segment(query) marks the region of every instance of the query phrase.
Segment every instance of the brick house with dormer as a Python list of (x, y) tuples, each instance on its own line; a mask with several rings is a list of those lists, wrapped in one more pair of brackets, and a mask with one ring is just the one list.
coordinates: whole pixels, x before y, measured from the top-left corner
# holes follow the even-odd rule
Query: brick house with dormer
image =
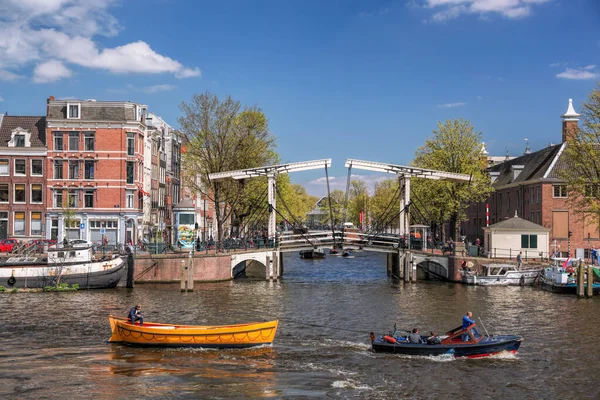
[(45, 116), (16, 116), (0, 115), (0, 240), (9, 237), (19, 240), (42, 239), (45, 227), (43, 223), (45, 217), (46, 197), (44, 193), (46, 165), (45, 128)]
[[(562, 140), (560, 144), (551, 145), (535, 152), (527, 152), (521, 156), (508, 160), (488, 168), (495, 189), (487, 201), (469, 206), (467, 213), (468, 220), (462, 223), (461, 228), (468, 241), (474, 242), (478, 238), (486, 245), (483, 228), (486, 227), (486, 203), (489, 208), (487, 224), (491, 225), (517, 215), (522, 218), (550, 229), (549, 248), (544, 253), (544, 258), (557, 251), (561, 256), (575, 255), (575, 249), (584, 249), (585, 257), (589, 257), (588, 253), (591, 247), (600, 245), (600, 226), (596, 218), (585, 217), (571, 209), (567, 201), (569, 194), (567, 186), (560, 176), (560, 171), (568, 168), (564, 152), (570, 141), (576, 140), (578, 129), (579, 114), (575, 112), (571, 98), (566, 113), (562, 115)], [(522, 250), (528, 251), (527, 242), (523, 241)]]

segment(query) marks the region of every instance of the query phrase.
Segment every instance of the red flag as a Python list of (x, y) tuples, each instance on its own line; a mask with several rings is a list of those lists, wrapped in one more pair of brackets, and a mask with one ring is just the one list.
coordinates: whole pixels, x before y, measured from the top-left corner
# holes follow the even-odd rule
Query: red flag
[(360, 222), (362, 225), (363, 221), (363, 213), (361, 210), (360, 215)]

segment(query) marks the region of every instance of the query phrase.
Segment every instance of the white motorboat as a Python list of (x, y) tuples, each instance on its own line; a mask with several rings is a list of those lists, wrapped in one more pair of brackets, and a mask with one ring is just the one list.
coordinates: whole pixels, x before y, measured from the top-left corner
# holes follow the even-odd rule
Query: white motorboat
[(519, 269), (515, 266), (510, 264), (490, 264), (483, 266), (483, 273), (480, 275), (474, 274), (470, 272), (464, 272), (462, 279), (463, 283), (486, 286), (497, 285), (501, 286), (512, 285), (517, 286), (532, 285), (537, 277), (540, 275), (543, 270), (542, 266), (533, 268), (523, 268)]

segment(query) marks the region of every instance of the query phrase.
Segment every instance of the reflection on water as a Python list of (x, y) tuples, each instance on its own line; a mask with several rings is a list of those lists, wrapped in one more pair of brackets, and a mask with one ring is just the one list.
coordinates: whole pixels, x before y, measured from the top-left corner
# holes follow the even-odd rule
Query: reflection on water
[[(479, 287), (433, 282), (403, 285), (386, 279), (385, 255), (360, 252), (352, 259), (331, 257), (323, 260), (300, 260), (296, 254), (286, 256), (284, 280), (275, 283), (245, 279), (237, 281), (198, 285), (193, 293), (181, 293), (178, 285), (139, 285), (133, 290), (124, 289), (68, 293), (2, 295), (3, 322), (0, 326), (0, 397), (5, 398), (98, 398), (102, 399), (149, 398), (175, 398), (308, 397), (385, 399), (392, 398), (600, 398), (600, 389), (593, 379), (600, 371), (597, 359), (599, 350), (593, 334), (600, 322), (600, 299), (582, 300), (567, 296), (560, 296), (529, 287)], [(106, 343), (110, 333), (108, 314), (125, 315), (130, 307), (137, 302), (144, 304), (146, 320), (184, 324), (224, 324), (281, 319), (273, 346), (239, 350), (165, 349), (147, 349)], [(446, 357), (407, 357), (390, 354), (375, 354), (370, 351), (368, 332), (387, 333), (396, 321), (400, 328), (445, 331), (458, 326), (466, 310), (471, 310), (490, 333), (514, 333), (523, 335), (525, 340), (518, 355), (471, 360), (458, 360)]]

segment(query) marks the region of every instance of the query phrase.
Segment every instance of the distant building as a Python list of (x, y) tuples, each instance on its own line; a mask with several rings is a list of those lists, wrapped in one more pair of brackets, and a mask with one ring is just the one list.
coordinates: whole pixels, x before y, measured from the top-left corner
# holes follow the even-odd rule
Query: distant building
[(329, 197), (323, 195), (317, 202), (314, 207), (311, 211), (307, 213), (306, 219), (306, 223), (308, 227), (313, 227), (321, 225), (325, 223), (325, 221), (329, 221), (329, 217), (327, 211), (323, 210), (324, 201), (325, 203)]
[(62, 241), (64, 237), (71, 239), (82, 239), (98, 243), (105, 239), (111, 244), (136, 242), (141, 233), (143, 213), (143, 183), (144, 143), (146, 131), (146, 106), (139, 103), (112, 101), (78, 100), (56, 100), (51, 96), (47, 101), (46, 131), (48, 154), (46, 167), (48, 207), (46, 217), (47, 237)]
[(46, 118), (42, 116), (16, 116), (0, 115), (0, 240), (10, 237), (20, 240), (42, 238), (47, 224), (44, 224), (47, 195), (44, 194), (47, 155), (46, 146)]
[[(488, 169), (495, 190), (487, 201), (471, 205), (467, 211), (468, 220), (462, 223), (461, 228), (468, 241), (473, 241), (477, 238), (484, 239), (483, 230), (486, 225), (486, 203), (489, 208), (488, 223), (492, 225), (511, 217), (516, 213), (522, 218), (550, 229), (550, 242), (548, 251), (552, 253), (556, 250), (565, 257), (569, 251), (574, 254), (574, 248), (583, 248), (587, 251), (590, 247), (600, 245), (600, 226), (597, 219), (592, 217), (584, 218), (571, 209), (567, 201), (569, 194), (567, 185), (560, 178), (560, 171), (568, 167), (563, 153), (570, 141), (577, 139), (579, 114), (575, 112), (571, 99), (569, 99), (568, 109), (562, 117), (562, 142), (534, 152), (527, 152), (523, 155), (492, 166)], [(525, 246), (521, 250), (528, 250)]]

